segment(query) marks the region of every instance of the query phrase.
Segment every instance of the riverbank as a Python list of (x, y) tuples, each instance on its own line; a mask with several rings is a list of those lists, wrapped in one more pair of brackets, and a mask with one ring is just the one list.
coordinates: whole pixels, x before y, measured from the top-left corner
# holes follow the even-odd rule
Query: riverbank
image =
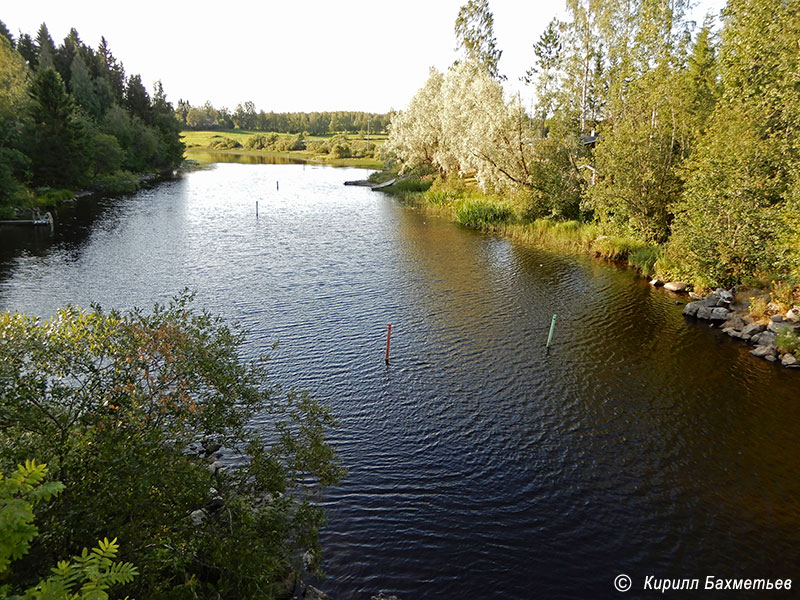
[(309, 136), (285, 134), (257, 131), (231, 130), (219, 131), (181, 131), (181, 138), (186, 147), (184, 157), (203, 161), (203, 155), (210, 153), (222, 155), (257, 157), (286, 160), (316, 164), (325, 164), (333, 166), (345, 166), (374, 169), (383, 169), (383, 164), (378, 155), (379, 149), (387, 136), (379, 134), (367, 135), (340, 134), (327, 136)]
[(79, 199), (95, 195), (110, 196), (133, 193), (143, 188), (153, 185), (166, 178), (172, 176), (179, 170), (192, 168), (192, 164), (184, 164), (175, 168), (166, 168), (156, 172), (140, 173), (135, 173), (127, 171), (119, 171), (96, 178), (85, 187), (76, 189), (44, 187), (33, 189), (25, 190), (13, 205), (4, 206), (0, 214), (0, 219), (11, 221), (36, 219), (40, 212), (54, 210), (66, 203), (73, 202)]
[[(526, 220), (524, 206), (514, 199), (480, 194), (466, 185), (454, 190), (436, 186), (436, 182), (407, 178), (382, 189), (394, 195), (404, 204), (422, 212), (454, 221), (466, 227), (555, 251), (576, 254), (588, 254), (600, 259), (625, 263), (655, 286), (662, 286), (675, 294), (688, 294), (692, 301), (685, 305), (684, 314), (693, 318), (706, 319), (732, 337), (756, 345), (751, 352), (754, 356), (792, 368), (800, 368), (800, 287), (789, 282), (775, 281), (761, 281), (754, 275), (749, 282), (727, 290), (718, 288), (713, 291), (678, 281), (662, 281), (656, 277), (658, 260), (662, 253), (661, 247), (644, 243), (628, 237), (608, 235), (597, 224), (575, 221), (554, 221), (546, 219)], [(373, 185), (395, 174), (384, 171), (369, 178)]]

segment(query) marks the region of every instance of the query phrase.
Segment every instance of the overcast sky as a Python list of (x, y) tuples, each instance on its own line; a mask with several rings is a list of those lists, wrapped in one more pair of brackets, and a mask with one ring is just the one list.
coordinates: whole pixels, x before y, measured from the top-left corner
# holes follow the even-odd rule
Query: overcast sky
[[(58, 46), (73, 26), (85, 43), (95, 48), (104, 35), (116, 57), (122, 61), (128, 74), (139, 74), (149, 89), (160, 78), (170, 100), (187, 99), (195, 106), (209, 100), (217, 107), (235, 108), (238, 103), (249, 100), (265, 111), (359, 110), (377, 112), (403, 108), (427, 77), (429, 66), (444, 70), (455, 60), (454, 22), (463, 0), (404, 0), (389, 2), (370, 0), (234, 1), (206, 3), (141, 0), (136, 2), (42, 0), (8, 1), (0, 12), (0, 18), (15, 36), (21, 31), (34, 36), (43, 21)], [(565, 18), (564, 2), (535, 0), (490, 0), (498, 46), (503, 52), (499, 69), (507, 76), (510, 85), (525, 92), (518, 79), (533, 63), (532, 46), (553, 17)], [(696, 15), (699, 22), (707, 8), (716, 14), (725, 0), (704, 0)]]

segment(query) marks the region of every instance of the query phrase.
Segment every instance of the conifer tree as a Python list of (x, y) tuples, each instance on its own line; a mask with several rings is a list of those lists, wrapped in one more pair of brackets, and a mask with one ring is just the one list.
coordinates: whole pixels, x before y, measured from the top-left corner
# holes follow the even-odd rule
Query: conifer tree
[(87, 152), (84, 147), (86, 134), (77, 117), (75, 106), (65, 87), (59, 74), (52, 68), (44, 68), (37, 72), (31, 84), (31, 100), (30, 115), (34, 126), (31, 156), (33, 160), (33, 168), (34, 182), (39, 185), (62, 186), (66, 187), (80, 183), (85, 173)]

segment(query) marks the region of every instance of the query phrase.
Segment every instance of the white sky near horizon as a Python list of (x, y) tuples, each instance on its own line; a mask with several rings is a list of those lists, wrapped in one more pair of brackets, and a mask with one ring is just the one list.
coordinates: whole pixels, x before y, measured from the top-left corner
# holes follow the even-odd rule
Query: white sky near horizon
[[(96, 48), (104, 35), (114, 55), (124, 64), (127, 75), (140, 74), (148, 90), (160, 78), (170, 102), (183, 98), (198, 106), (209, 100), (215, 107), (234, 109), (238, 103), (250, 100), (265, 111), (296, 112), (349, 110), (381, 113), (404, 108), (426, 79), (430, 66), (444, 71), (456, 59), (454, 23), (459, 9), (467, 0), (406, 0), (391, 2), (368, 0), (235, 1), (224, 3), (179, 2), (143, 0), (133, 3), (51, 0), (7, 1), (0, 11), (0, 18), (16, 38), (20, 32), (35, 36), (41, 23), (45, 22), (57, 46), (74, 26), (85, 44)], [(565, 18), (565, 0), (546, 2), (535, 0), (490, 0), (498, 48), (503, 51), (499, 70), (508, 77), (507, 88), (529, 102), (531, 91), (518, 81), (534, 61), (532, 47), (553, 17)], [(726, 0), (702, 0), (692, 15), (700, 24), (706, 11), (717, 15)]]

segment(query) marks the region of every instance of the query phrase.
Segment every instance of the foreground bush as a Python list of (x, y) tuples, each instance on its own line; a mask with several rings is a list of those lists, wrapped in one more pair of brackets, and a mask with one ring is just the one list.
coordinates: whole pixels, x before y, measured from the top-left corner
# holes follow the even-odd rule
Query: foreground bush
[[(27, 460), (25, 465), (21, 465), (7, 478), (0, 472), (0, 582), (7, 578), (11, 562), (28, 554), (31, 541), (40, 533), (33, 523), (34, 517), (33, 509), (41, 501), (48, 501), (62, 492), (65, 486), (60, 482), (44, 482), (48, 467)], [(84, 600), (107, 600), (107, 591), (114, 586), (130, 583), (137, 574), (137, 569), (131, 564), (114, 560), (118, 553), (119, 547), (115, 540), (103, 539), (90, 552), (87, 548), (69, 561), (59, 561), (49, 577), (24, 592), (27, 600), (63, 599)], [(20, 595), (11, 595), (14, 590), (8, 584), (0, 586), (0, 598), (21, 599)]]
[[(217, 317), (194, 310), (186, 293), (147, 314), (139, 310), (123, 313), (67, 307), (46, 322), (20, 314), (0, 313), (0, 439), (0, 470), (7, 471), (31, 456), (46, 461), (67, 489), (41, 512), (38, 525), (48, 534), (37, 539), (30, 555), (16, 564), (11, 583), (20, 587), (37, 582), (60, 556), (75, 554), (112, 534), (126, 540), (122, 558), (140, 569), (132, 594), (139, 598), (225, 598), (274, 597), (280, 594), (285, 578), (298, 568), (298, 556), (310, 548), (319, 557), (317, 532), (323, 521), (323, 512), (310, 501), (321, 486), (333, 483), (342, 475), (336, 457), (324, 439), (324, 430), (335, 423), (327, 409), (305, 395), (279, 393), (268, 387), (262, 361), (241, 361), (242, 334), (225, 326)], [(241, 466), (225, 470), (210, 462), (219, 446)], [(247, 427), (257, 412), (263, 425), (256, 430)]]

